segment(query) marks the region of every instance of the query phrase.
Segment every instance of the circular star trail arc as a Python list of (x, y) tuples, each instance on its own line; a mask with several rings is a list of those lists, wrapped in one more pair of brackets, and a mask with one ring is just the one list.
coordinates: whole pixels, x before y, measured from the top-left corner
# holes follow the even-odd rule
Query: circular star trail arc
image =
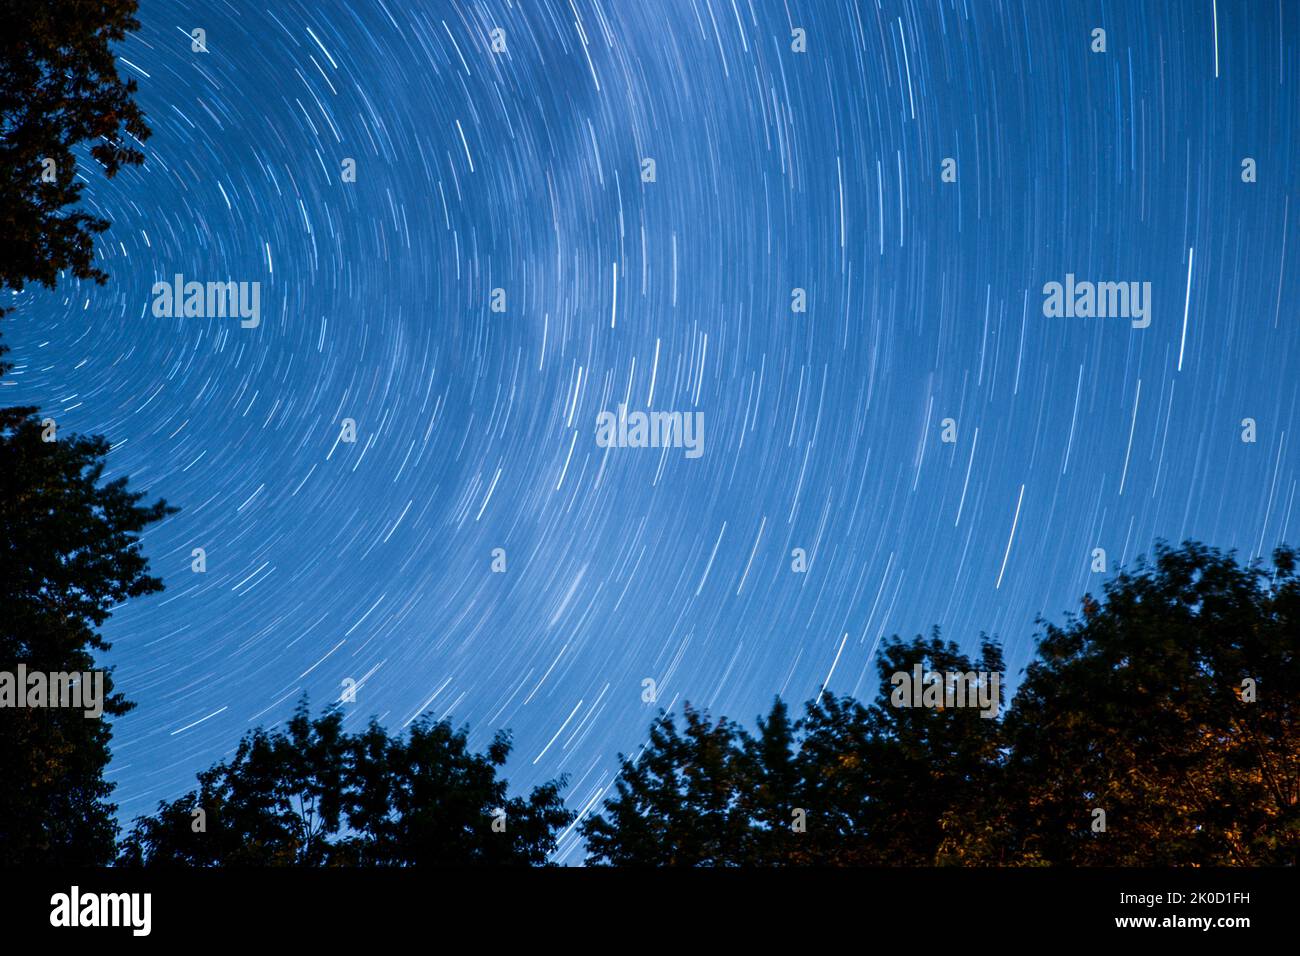
[[(108, 437), (113, 472), (183, 508), (144, 540), (166, 593), (121, 607), (105, 628), (120, 689), (140, 706), (115, 725), (113, 776), (123, 819), (178, 795), (253, 726), (283, 720), (302, 694), (322, 706), (353, 685), (348, 721), (404, 726), (421, 714), (470, 723), (480, 744), (499, 726), (515, 731), (509, 778), (519, 788), (567, 772), (569, 805), (581, 811), (612, 782), (617, 752), (635, 753), (655, 708), (694, 703), (748, 722), (779, 693), (798, 703), (822, 690), (874, 694), (873, 654), (882, 638), (938, 628), (970, 650), (982, 630), (1003, 638), (1013, 672), (1027, 660), (1038, 614), (1058, 618), (1105, 577), (1091, 572), (1094, 548), (1127, 563), (1158, 539), (1199, 538), (1253, 557), (1294, 535), (1297, 251), (1295, 193), (1299, 13), (1288, 5), (989, 2), (375, 2), (148, 3), (120, 58), (154, 127), (145, 165), (107, 182), (88, 172), (87, 205), (115, 222), (98, 247), (110, 284), (25, 292), (4, 332), (17, 361), (5, 398), (39, 404), (65, 428)], [(1066, 278), (1151, 283), (1150, 320), (1044, 316), (1043, 285)], [(703, 453), (598, 445), (596, 416), (619, 409), (703, 414)], [(175, 277), (260, 284), (260, 320), (154, 315), (152, 287)], [(1244, 418), (1257, 422), (1257, 442), (1241, 441)], [(1243, 158), (1257, 163), (1257, 182), (1242, 182)], [(206, 572), (191, 571), (193, 548), (205, 549)], [(570, 832), (557, 857), (581, 858)]]

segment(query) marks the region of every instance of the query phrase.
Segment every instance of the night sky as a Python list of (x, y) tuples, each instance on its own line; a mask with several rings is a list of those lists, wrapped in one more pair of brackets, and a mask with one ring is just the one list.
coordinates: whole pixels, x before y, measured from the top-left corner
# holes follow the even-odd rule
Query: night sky
[[(516, 790), (568, 772), (567, 803), (582, 812), (612, 783), (617, 752), (635, 753), (656, 710), (691, 702), (750, 724), (778, 692), (799, 705), (823, 688), (870, 697), (880, 641), (939, 629), (969, 652), (983, 630), (1004, 640), (1012, 688), (1032, 652), (1038, 615), (1057, 621), (1107, 577), (1090, 570), (1097, 547), (1110, 567), (1191, 537), (1255, 558), (1296, 534), (1299, 203), (1300, 4), (1262, 0), (1139, 2), (752, 2), (748, 0), (143, 2), (141, 31), (118, 50), (153, 129), (144, 165), (109, 181), (87, 168), (86, 206), (115, 223), (97, 246), (109, 282), (25, 291), (2, 329), (15, 363), (0, 401), (38, 404), (64, 428), (108, 437), (111, 472), (183, 509), (143, 538), (165, 593), (122, 606), (105, 628), (119, 690), (139, 706), (115, 724), (111, 775), (124, 821), (180, 795), (251, 728), (284, 720), (303, 693), (319, 708), (356, 681), (349, 728), (375, 717), (395, 731), (422, 714), (469, 723), (475, 747), (506, 726), (517, 743), (506, 773)], [(704, 451), (598, 446), (596, 416), (619, 408), (704, 413)], [(1152, 284), (1149, 328), (1122, 317), (1045, 317), (1043, 285), (1067, 278)], [(260, 282), (261, 319), (155, 316), (152, 285), (181, 273), (187, 280)], [(569, 830), (555, 858), (579, 863), (582, 847)], [(206, 573), (190, 570), (195, 547), (207, 550)], [(207, 53), (192, 52), (192, 29), (205, 29)], [(344, 418), (356, 421), (356, 442), (339, 441)]]

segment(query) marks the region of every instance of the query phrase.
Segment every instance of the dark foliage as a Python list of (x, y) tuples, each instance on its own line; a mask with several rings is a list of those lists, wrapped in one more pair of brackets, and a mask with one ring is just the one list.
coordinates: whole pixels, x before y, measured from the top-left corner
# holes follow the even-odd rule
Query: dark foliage
[(108, 221), (72, 207), (79, 203), (84, 182), (78, 182), (77, 149), (82, 143), (106, 176), (112, 177), (124, 166), (142, 164), (143, 154), (131, 144), (151, 134), (135, 101), (136, 81), (120, 79), (111, 45), (137, 28), (135, 0), (2, 0), (0, 7), (0, 288), (20, 290), (33, 281), (52, 288), (60, 272), (67, 270), (77, 277), (103, 283), (108, 276), (93, 265), (94, 237), (108, 228)]
[(1082, 615), (1060, 627), (1048, 624), (1010, 710), (994, 720), (972, 707), (900, 707), (891, 702), (891, 675), (912, 671), (1001, 672), (1000, 647), (985, 637), (973, 662), (936, 636), (886, 644), (877, 663), (881, 693), (871, 706), (826, 692), (793, 724), (779, 699), (753, 736), (732, 722), (686, 708), (684, 731), (666, 714), (653, 723), (648, 744), (634, 759), (622, 758), (622, 772), (599, 812), (580, 823), (593, 865), (1293, 865), (1300, 861), (1300, 592), (1294, 552), (1279, 549), (1269, 572), (1193, 542), (1176, 549), (1158, 546), (1154, 563), (1114, 577), (1101, 604), (1085, 595)]
[[(164, 502), (141, 505), (142, 494), (128, 490), (125, 478), (101, 483), (108, 446), (104, 439), (72, 435), (44, 442), (42, 423), (31, 408), (0, 409), (0, 671), (16, 673), (18, 665), (42, 672), (86, 672), (96, 666), (91, 652), (110, 649), (97, 631), (117, 603), (161, 590), (161, 582), (150, 574), (139, 544), (139, 532), (172, 511)], [(105, 675), (105, 718), (88, 718), (80, 708), (4, 708), (0, 720), (0, 863), (104, 863), (112, 858), (116, 826), (109, 797), (113, 786), (103, 779), (111, 730), (106, 717), (124, 715), (132, 705), (113, 691), (111, 675)]]
[(511, 750), (509, 736), (499, 732), (483, 755), (470, 750), (465, 732), (445, 722), (418, 721), (405, 738), (392, 737), (375, 722), (356, 736), (342, 732), (342, 714), (333, 709), (312, 720), (303, 703), (283, 731), (256, 730), (240, 741), (234, 757), (198, 775), (199, 787), (176, 801), (161, 803), (157, 815), (138, 818), (123, 845), (121, 862), (137, 866), (366, 866), (544, 864), (560, 831), (573, 819), (559, 798), (563, 780), (537, 787), (525, 798), (508, 796), (507, 783), (496, 776)]

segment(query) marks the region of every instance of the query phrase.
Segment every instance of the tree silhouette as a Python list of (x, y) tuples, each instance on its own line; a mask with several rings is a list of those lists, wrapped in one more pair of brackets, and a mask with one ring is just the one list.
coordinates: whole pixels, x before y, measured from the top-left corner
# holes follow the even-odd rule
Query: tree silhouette
[(651, 727), (648, 745), (636, 758), (619, 757), (623, 767), (615, 784), (618, 796), (606, 802), (607, 817), (593, 816), (581, 825), (589, 850), (589, 861), (621, 865), (733, 865), (742, 861), (752, 837), (740, 795), (748, 783), (744, 757), (738, 746), (738, 729), (724, 718), (716, 722), (688, 705), (684, 714), (685, 728), (680, 734), (673, 716), (662, 714)]
[[(101, 484), (107, 441), (75, 435), (44, 442), (42, 421), (28, 408), (0, 409), (0, 671), (15, 675), (20, 663), (30, 671), (84, 673), (95, 667), (92, 652), (110, 649), (97, 631), (117, 603), (162, 589), (140, 550), (138, 533), (173, 510), (163, 502), (142, 506), (142, 494), (127, 490), (126, 478)], [(116, 827), (108, 797), (113, 787), (102, 776), (109, 759), (109, 721), (85, 716), (83, 709), (8, 707), (0, 717), (0, 863), (90, 863), (111, 860)], [(105, 716), (121, 716), (132, 706), (113, 690), (111, 675), (105, 673)]]
[(878, 658), (879, 694), (871, 705), (824, 692), (793, 725), (779, 699), (754, 736), (729, 721), (686, 710), (686, 732), (679, 734), (671, 715), (657, 718), (645, 748), (632, 759), (621, 757), (621, 772), (600, 810), (580, 823), (593, 865), (1294, 865), (1300, 861), (1300, 590), (1294, 551), (1279, 549), (1270, 572), (1194, 542), (1177, 549), (1157, 545), (1154, 564), (1119, 574), (1106, 586), (1103, 602), (1084, 596), (1082, 617), (1045, 625), (1035, 659), (1005, 716), (993, 717), (943, 697), (925, 706), (903, 706), (893, 697), (894, 677), (920, 665), (923, 672), (993, 674), (1005, 667), (998, 643), (982, 635), (974, 661), (937, 636), (885, 643)]
[(79, 202), (84, 183), (78, 181), (77, 147), (88, 142), (90, 156), (110, 178), (124, 166), (142, 164), (144, 155), (130, 143), (147, 139), (150, 132), (134, 99), (136, 81), (120, 79), (111, 45), (138, 28), (136, 0), (63, 0), (55, 5), (41, 0), (11, 0), (0, 5), (0, 287), (21, 291), (29, 281), (53, 287), (59, 273), (67, 269), (78, 278), (106, 282), (107, 274), (93, 265), (94, 237), (108, 228), (108, 221), (68, 207)]
[(943, 838), (942, 822), (984, 793), (1000, 757), (1000, 721), (975, 706), (899, 707), (891, 702), (894, 674), (911, 674), (918, 663), (923, 671), (945, 674), (1001, 674), (1004, 668), (1000, 647), (988, 638), (981, 638), (979, 657), (972, 661), (951, 642), (942, 641), (936, 631), (930, 638), (888, 642), (881, 647), (877, 663), (879, 694), (875, 703), (865, 708), (856, 702), (826, 694), (821, 704), (810, 704), (803, 726), (801, 760), (807, 785), (811, 862), (824, 864), (933, 865)]
[(538, 786), (526, 797), (509, 797), (507, 783), (495, 775), (510, 753), (509, 735), (498, 733), (484, 755), (470, 751), (465, 730), (456, 730), (447, 722), (417, 721), (404, 739), (392, 737), (375, 722), (355, 736), (343, 733), (341, 712), (332, 709), (312, 720), (304, 701), (283, 731), (258, 729), (242, 739), (233, 758), (198, 774), (199, 787), (176, 801), (160, 803), (157, 814), (138, 818), (123, 844), (121, 862), (132, 866), (384, 866), (493, 864), (542, 865), (553, 850), (559, 831), (573, 819), (559, 798), (563, 779)]
[(738, 809), (747, 822), (748, 838), (746, 850), (737, 862), (750, 865), (762, 865), (794, 860), (801, 849), (798, 842), (802, 835), (794, 832), (795, 817), (807, 804), (805, 797), (806, 789), (795, 749), (796, 722), (791, 720), (787, 705), (777, 697), (767, 717), (758, 719), (756, 736), (742, 734), (736, 763), (740, 773)]
[[(19, 292), (31, 281), (52, 287), (62, 271), (103, 283), (107, 276), (93, 265), (93, 239), (109, 222), (68, 208), (81, 199), (76, 153), (83, 144), (108, 177), (144, 158), (129, 142), (150, 135), (133, 97), (136, 84), (120, 80), (110, 45), (137, 27), (134, 0), (70, 0), (56, 4), (28, 0), (0, 3), (0, 288)], [(139, 549), (139, 532), (171, 511), (162, 501), (146, 507), (123, 479), (100, 484), (109, 446), (104, 439), (48, 432), (32, 407), (0, 409), (0, 670), (16, 677), (18, 666), (47, 673), (83, 673), (94, 667), (93, 653), (110, 649), (97, 631), (117, 603), (162, 589)], [(103, 863), (113, 858), (116, 831), (110, 784), (103, 779), (111, 733), (107, 719), (87, 718), (83, 709), (6, 707), (0, 717), (0, 863)], [(119, 716), (131, 708), (106, 674), (104, 716)], [(0, 377), (10, 367), (0, 359)]]
[[(1003, 787), (1007, 841), (1016, 843), (1022, 856), (1070, 865), (1294, 865), (1300, 861), (1300, 591), (1293, 550), (1275, 551), (1272, 571), (1240, 565), (1233, 556), (1191, 542), (1178, 550), (1158, 546), (1153, 566), (1117, 575), (1106, 587), (1105, 602), (1060, 627), (1048, 625), (1006, 725), (1011, 754)], [(1095, 809), (1105, 811), (1106, 830), (1094, 833), (1092, 822)]]
[(894, 708), (888, 701), (891, 676), (918, 663), (937, 671), (1001, 671), (1002, 661), (998, 646), (986, 639), (974, 664), (936, 636), (886, 644), (877, 663), (883, 702), (870, 707), (828, 692), (807, 705), (804, 719), (792, 723), (786, 705), (778, 699), (754, 736), (723, 718), (715, 722), (687, 706), (685, 734), (678, 734), (672, 717), (662, 715), (652, 727), (648, 746), (633, 759), (624, 758), (613, 796), (605, 799), (602, 810), (579, 825), (587, 840), (590, 863), (617, 865), (846, 865), (933, 862), (942, 840), (942, 817), (983, 785), (998, 757), (998, 720), (982, 717), (977, 709)]

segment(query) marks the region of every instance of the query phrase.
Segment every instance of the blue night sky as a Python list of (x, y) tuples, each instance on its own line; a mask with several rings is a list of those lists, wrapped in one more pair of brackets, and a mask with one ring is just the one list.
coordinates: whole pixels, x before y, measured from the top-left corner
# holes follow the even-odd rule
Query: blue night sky
[[(145, 164), (109, 182), (87, 169), (86, 205), (115, 223), (98, 245), (110, 282), (27, 290), (3, 330), (15, 364), (0, 400), (39, 405), (65, 429), (106, 435), (112, 472), (183, 509), (143, 539), (165, 593), (122, 606), (105, 628), (119, 689), (139, 707), (115, 724), (111, 776), (123, 820), (179, 795), (254, 726), (284, 720), (303, 693), (320, 707), (356, 681), (348, 726), (376, 717), (395, 730), (423, 714), (469, 723), (477, 747), (499, 726), (513, 729), (512, 789), (569, 773), (568, 805), (581, 812), (612, 783), (618, 751), (635, 753), (656, 710), (691, 702), (750, 724), (778, 692), (799, 704), (822, 689), (872, 696), (878, 643), (933, 628), (972, 651), (982, 630), (1004, 640), (1012, 685), (1031, 654), (1039, 614), (1058, 621), (1106, 577), (1091, 571), (1094, 547), (1126, 565), (1161, 539), (1194, 538), (1253, 557), (1296, 535), (1297, 401), (1300, 192), (1300, 5), (1266, 0), (1115, 2), (630, 0), (143, 2), (141, 31), (118, 51), (153, 129)], [(704, 452), (598, 446), (596, 416), (624, 404), (632, 410), (703, 412)], [(190, 280), (260, 282), (261, 321), (154, 315), (152, 285), (180, 273)], [(1044, 285), (1067, 278), (1151, 284), (1150, 319), (1044, 316)], [(578, 838), (567, 832), (556, 859), (579, 862)], [(356, 421), (356, 443), (338, 441), (344, 418)], [(642, 701), (643, 679), (657, 681), (658, 705)], [(192, 29), (205, 29), (208, 53), (191, 51)], [(206, 549), (207, 572), (191, 572), (193, 548)], [(792, 571), (792, 549), (806, 549), (807, 573)], [(506, 550), (507, 572), (492, 573), (493, 548)], [(1106, 52), (1091, 52), (1093, 29), (1106, 30)]]

